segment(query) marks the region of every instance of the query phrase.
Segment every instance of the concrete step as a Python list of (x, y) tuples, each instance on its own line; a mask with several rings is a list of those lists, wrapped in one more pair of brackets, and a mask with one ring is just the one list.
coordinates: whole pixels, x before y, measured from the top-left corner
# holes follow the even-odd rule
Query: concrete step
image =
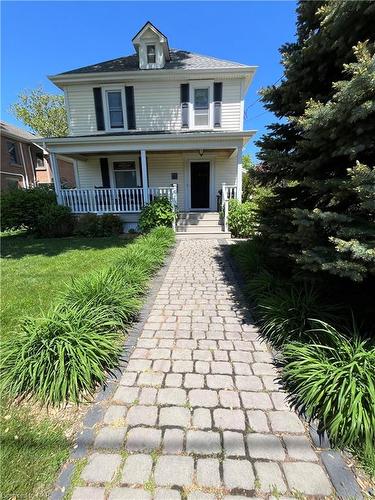
[(195, 225), (177, 226), (176, 228), (176, 232), (179, 233), (211, 233), (222, 232), (223, 230), (222, 226), (217, 224), (214, 226), (207, 226)]
[(184, 233), (178, 232), (176, 234), (176, 239), (177, 241), (181, 240), (192, 239), (230, 239), (232, 235), (228, 232), (221, 231), (219, 232), (188, 232)]
[(179, 214), (179, 220), (189, 220), (193, 221), (198, 220), (214, 220), (218, 221), (219, 219), (219, 213), (217, 212), (182, 212), (180, 213)]
[(199, 226), (199, 227), (204, 226), (204, 227), (211, 226), (221, 226), (221, 224), (219, 220), (213, 219), (214, 220), (208, 219), (179, 219), (177, 222), (177, 226), (183, 227), (192, 226), (196, 227)]

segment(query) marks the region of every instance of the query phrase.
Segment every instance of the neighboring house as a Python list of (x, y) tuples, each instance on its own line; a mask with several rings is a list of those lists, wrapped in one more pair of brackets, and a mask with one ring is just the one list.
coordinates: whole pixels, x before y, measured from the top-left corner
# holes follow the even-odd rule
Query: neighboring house
[(73, 159), (77, 175), (77, 189), (61, 189), (59, 182), (55, 184), (60, 203), (70, 206), (74, 212), (119, 213), (125, 222), (136, 222), (143, 205), (159, 194), (165, 194), (176, 204), (180, 212), (217, 212), (219, 195), (241, 199), (242, 179), (241, 155), (243, 147), (253, 135), (255, 131), (243, 129), (244, 113), (244, 97), (254, 75), (255, 67), (196, 54), (183, 50), (170, 49), (167, 37), (148, 21), (132, 40), (136, 54), (80, 68), (49, 77), (64, 92), (70, 132), (68, 137), (42, 139), (51, 154), (52, 168), (56, 171), (56, 154)]
[[(26, 131), (2, 121), (0, 123), (1, 147), (0, 182), (0, 188), (2, 192), (14, 188), (27, 188), (40, 185), (53, 183), (53, 178), (49, 161), (49, 153), (39, 145), (34, 142), (40, 138)], [(66, 158), (58, 157), (58, 162), (61, 182), (70, 187), (76, 186), (72, 161)]]

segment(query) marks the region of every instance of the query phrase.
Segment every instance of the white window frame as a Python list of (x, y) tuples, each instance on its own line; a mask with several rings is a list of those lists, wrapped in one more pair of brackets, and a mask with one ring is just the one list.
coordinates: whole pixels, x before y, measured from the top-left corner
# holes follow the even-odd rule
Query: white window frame
[[(103, 105), (104, 109), (105, 125), (106, 131), (119, 131), (119, 132), (128, 130), (126, 110), (125, 83), (122, 88), (118, 86), (103, 86), (102, 90), (103, 94)], [(108, 92), (120, 92), (121, 94), (122, 105), (123, 119), (123, 128), (115, 127), (111, 127), (110, 120), (110, 116), (108, 102)]]
[[(115, 156), (109, 158), (110, 168), (110, 178), (112, 188), (125, 189), (135, 189), (141, 187), (141, 178), (139, 157), (135, 155), (129, 156)], [(136, 176), (137, 186), (134, 188), (118, 188), (116, 185), (116, 180), (114, 166), (114, 162), (121, 162), (124, 161), (135, 161)]]
[[(189, 127), (190, 129), (201, 130), (213, 130), (213, 81), (208, 81), (200, 80), (198, 81), (190, 82), (190, 98)], [(208, 91), (208, 109), (209, 117), (207, 126), (195, 126), (195, 116), (194, 105), (195, 89), (202, 89), (207, 87)]]
[[(157, 60), (157, 48), (156, 43), (146, 43), (146, 57), (147, 65), (155, 65)], [(154, 49), (154, 58), (155, 58), (154, 62), (149, 62), (148, 58), (149, 54), (148, 53), (148, 49), (149, 47), (153, 47)]]

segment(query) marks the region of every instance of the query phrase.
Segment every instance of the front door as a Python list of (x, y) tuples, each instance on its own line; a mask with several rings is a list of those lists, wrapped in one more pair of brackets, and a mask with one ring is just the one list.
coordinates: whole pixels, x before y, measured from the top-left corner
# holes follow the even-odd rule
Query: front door
[(190, 166), (191, 202), (191, 209), (210, 209), (210, 163), (205, 161), (198, 161), (196, 162), (191, 162)]

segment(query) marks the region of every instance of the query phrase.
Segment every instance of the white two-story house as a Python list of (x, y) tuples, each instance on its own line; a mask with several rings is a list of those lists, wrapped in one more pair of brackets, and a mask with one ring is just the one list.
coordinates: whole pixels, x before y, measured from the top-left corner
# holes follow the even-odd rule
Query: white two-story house
[[(119, 213), (127, 224), (135, 223), (144, 204), (161, 194), (168, 196), (178, 209), (179, 213), (218, 212), (218, 196), (241, 198), (242, 182), (242, 169), (241, 158), (243, 147), (254, 134), (253, 130), (244, 130), (244, 98), (255, 71), (255, 67), (170, 48), (167, 37), (148, 21), (133, 39), (136, 54), (69, 71), (50, 77), (51, 81), (64, 91), (69, 127), (69, 137), (46, 138), (42, 141), (51, 153), (55, 187), (59, 202), (69, 206), (74, 213)], [(65, 155), (75, 163), (76, 189), (62, 189), (56, 164), (56, 155)]]

